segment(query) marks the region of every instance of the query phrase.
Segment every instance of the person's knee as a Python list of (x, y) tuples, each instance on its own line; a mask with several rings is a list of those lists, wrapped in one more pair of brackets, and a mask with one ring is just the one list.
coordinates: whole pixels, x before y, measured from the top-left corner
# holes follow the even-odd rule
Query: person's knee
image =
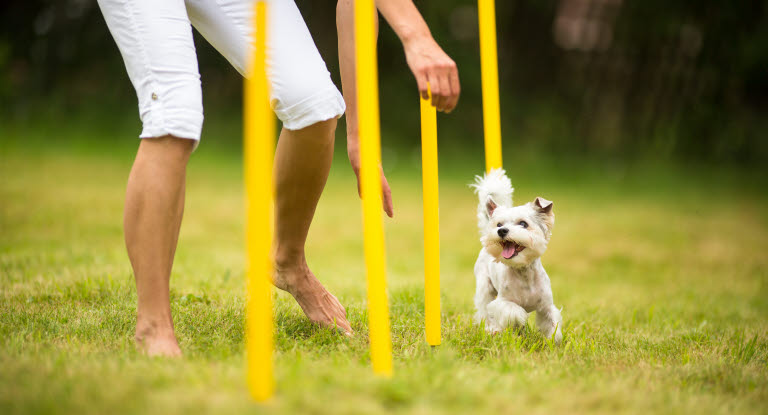
[(192, 139), (182, 138), (171, 135), (166, 135), (159, 137), (145, 138), (141, 140), (139, 153), (147, 157), (157, 160), (161, 159), (166, 162), (180, 163), (185, 165), (194, 149), (197, 141)]

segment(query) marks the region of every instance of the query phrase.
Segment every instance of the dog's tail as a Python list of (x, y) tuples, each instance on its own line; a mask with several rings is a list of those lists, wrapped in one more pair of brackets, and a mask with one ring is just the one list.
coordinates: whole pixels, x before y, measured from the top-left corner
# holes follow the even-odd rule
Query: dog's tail
[(475, 183), (470, 185), (475, 189), (475, 193), (478, 194), (479, 201), (477, 209), (478, 226), (481, 232), (487, 226), (489, 218), (486, 206), (490, 200), (498, 206), (512, 207), (512, 195), (514, 190), (510, 180), (506, 175), (504, 169), (498, 168), (490, 171), (482, 176), (475, 176)]

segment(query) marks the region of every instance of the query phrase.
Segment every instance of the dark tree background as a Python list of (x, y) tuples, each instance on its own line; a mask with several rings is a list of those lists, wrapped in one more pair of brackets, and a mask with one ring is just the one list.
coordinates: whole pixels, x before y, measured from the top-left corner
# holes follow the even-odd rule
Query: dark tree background
[[(768, 8), (763, 0), (515, 0), (496, 2), (504, 143), (561, 153), (587, 152), (623, 156), (653, 156), (759, 163), (768, 160)], [(0, 120), (33, 120), (40, 114), (61, 114), (63, 119), (72, 114), (96, 113), (103, 117), (128, 117), (137, 120), (136, 99), (118, 52), (94, 0), (24, 0), (0, 4)], [(482, 115), (476, 2), (459, 0), (417, 0), (417, 4), (432, 29), (433, 35), (459, 66), (463, 89), (460, 106), (453, 115), (440, 117), (441, 141), (452, 147), (475, 146), (482, 141)], [(402, 48), (393, 32), (383, 22), (379, 43), (382, 121), (386, 141), (417, 146), (418, 106), (414, 83), (405, 64)], [(203, 78), (206, 115), (239, 114), (242, 80), (223, 58), (196, 34), (200, 71)], [(297, 1), (338, 85), (334, 1)]]

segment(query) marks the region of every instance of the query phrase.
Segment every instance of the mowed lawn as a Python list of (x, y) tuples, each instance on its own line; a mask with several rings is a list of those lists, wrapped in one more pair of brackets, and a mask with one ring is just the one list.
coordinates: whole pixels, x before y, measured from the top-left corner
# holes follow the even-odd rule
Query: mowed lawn
[(395, 202), (395, 219), (386, 219), (387, 265), (395, 372), (391, 380), (373, 376), (369, 361), (360, 206), (353, 177), (340, 148), (307, 244), (311, 268), (346, 307), (356, 334), (350, 339), (310, 325), (290, 296), (275, 291), (277, 397), (265, 405), (252, 403), (245, 388), (242, 165), (238, 154), (202, 144), (190, 164), (185, 217), (171, 283), (174, 320), (184, 357), (178, 360), (150, 359), (136, 352), (132, 341), (136, 295), (122, 240), (122, 202), (134, 141), (115, 152), (99, 137), (72, 150), (65, 144), (43, 149), (42, 144), (24, 144), (18, 135), (12, 145), (0, 144), (0, 413), (285, 413), (289, 414), (464, 413), (766, 413), (768, 409), (768, 201), (765, 172), (703, 165), (530, 159), (507, 148), (506, 161), (519, 204), (540, 195), (555, 201), (555, 232), (543, 262), (552, 280), (556, 304), (563, 307), (565, 341), (558, 347), (540, 337), (531, 318), (527, 330), (490, 336), (472, 324), (474, 281), (472, 270), (479, 246), (475, 223), (475, 198), (467, 185), (483, 166), (481, 145), (466, 159), (447, 155), (441, 159), (441, 242), (443, 345), (433, 349), (425, 344), (423, 330), (422, 213), (418, 153), (390, 157), (388, 169)]

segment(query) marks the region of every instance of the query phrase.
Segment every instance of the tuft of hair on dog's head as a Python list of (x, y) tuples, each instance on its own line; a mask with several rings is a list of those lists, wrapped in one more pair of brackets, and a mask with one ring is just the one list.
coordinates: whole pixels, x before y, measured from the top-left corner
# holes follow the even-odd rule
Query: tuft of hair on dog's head
[(534, 201), (515, 207), (500, 206), (490, 197), (486, 200), (485, 207), (489, 220), (481, 238), (485, 250), (499, 262), (509, 266), (518, 267), (529, 265), (545, 252), (550, 239), (554, 223), (553, 202), (538, 196)]

